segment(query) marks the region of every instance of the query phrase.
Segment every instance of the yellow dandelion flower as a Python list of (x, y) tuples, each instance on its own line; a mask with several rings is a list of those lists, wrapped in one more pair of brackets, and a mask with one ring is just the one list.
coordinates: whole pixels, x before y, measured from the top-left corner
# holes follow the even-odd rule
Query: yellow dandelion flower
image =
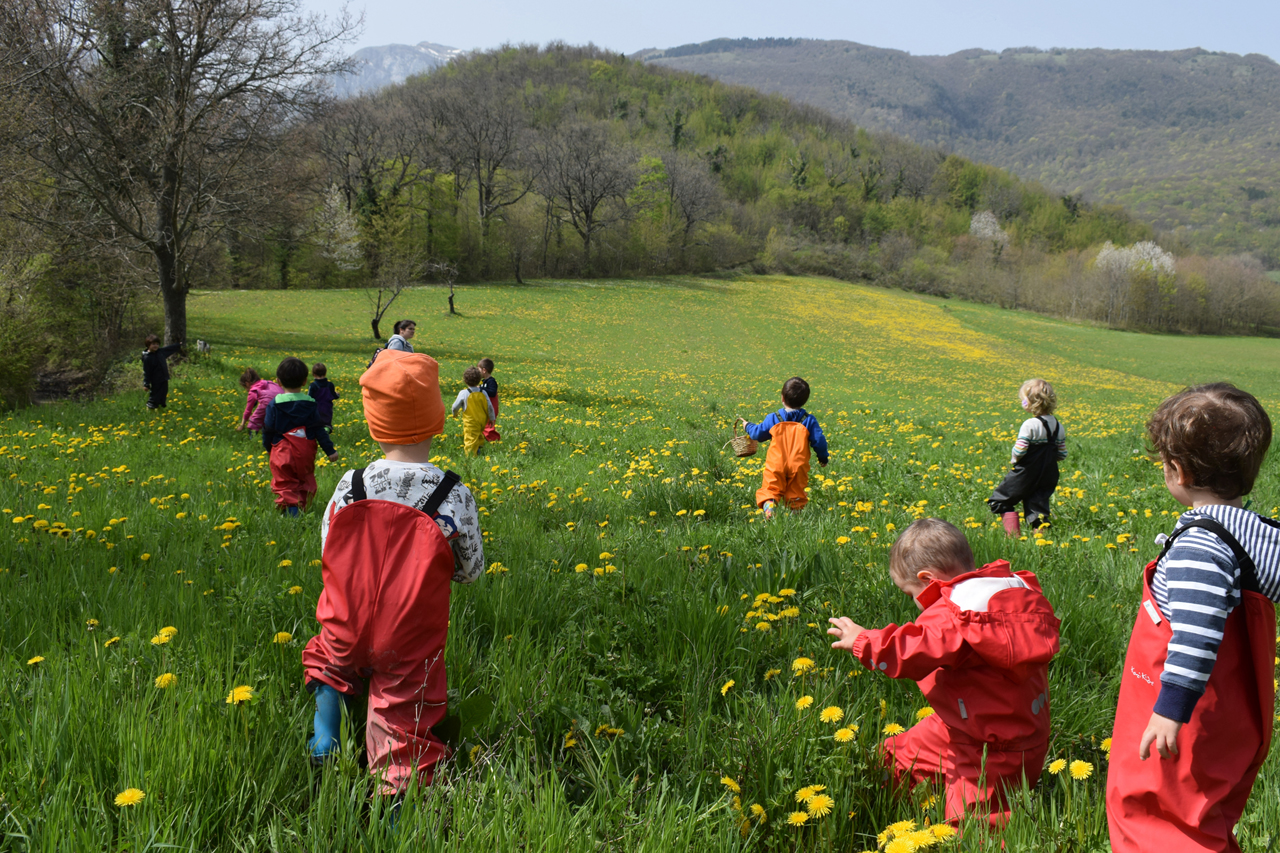
[(1058, 775), (1066, 768), (1068, 762), (1064, 759), (1057, 759), (1050, 763), (1048, 767), (1049, 774)]
[(34, 656), (27, 661), (28, 666), (34, 666), (44, 661), (46, 659), (42, 656)]
[(720, 690), (721, 695), (725, 696), (729, 690), (735, 686), (735, 680), (731, 679), (724, 683)]
[(844, 713), (842, 709), (836, 706), (830, 706), (823, 709), (820, 718), (823, 723), (838, 723), (843, 719)]
[(154, 682), (154, 687), (161, 689), (166, 689), (174, 685), (177, 680), (177, 676), (172, 673), (163, 673), (156, 678)]
[(735, 794), (740, 794), (741, 790), (739, 784), (732, 778), (725, 776), (720, 779), (721, 784)]
[(756, 624), (755, 627), (758, 631), (764, 632), (768, 632), (772, 630), (772, 627), (769, 622), (765, 621), (761, 621)]
[(916, 827), (915, 821), (910, 819), (896, 822), (887, 827), (884, 834), (889, 838), (894, 838), (912, 832)]
[(114, 804), (119, 807), (124, 807), (133, 806), (141, 802), (146, 796), (142, 790), (135, 788), (128, 788), (116, 795), (114, 800)]
[(288, 632), (281, 631), (276, 633), (273, 637), (273, 642), (277, 644), (283, 644), (288, 643), (293, 639), (292, 635)]
[(813, 697), (809, 695), (805, 695), (796, 700), (795, 707), (799, 710), (804, 710), (812, 706), (814, 701)]
[(1100, 745), (1101, 749), (1106, 753), (1107, 758), (1109, 761), (1112, 743), (1112, 738), (1108, 737), (1103, 740)]
[(846, 536), (838, 536), (835, 542), (839, 545), (843, 545), (847, 544), (851, 540)]
[(288, 590), (288, 594), (292, 595), (296, 595), (302, 593), (302, 587), (297, 585), (293, 585)]
[(293, 566), (292, 560), (285, 559), (280, 561), (278, 565), (280, 568)]
[(118, 636), (114, 636), (104, 642), (104, 648), (109, 647), (119, 642), (121, 638)]
[(806, 802), (806, 807), (810, 815), (816, 818), (820, 818), (824, 817), (830, 813), (834, 805), (834, 800), (830, 796), (823, 794), (817, 794)]
[(762, 805), (757, 803), (751, 805), (749, 809), (752, 817), (756, 818), (759, 823), (763, 824), (767, 819), (767, 815), (766, 811)]
[(164, 626), (158, 633), (162, 636), (172, 638), (178, 634), (178, 628), (171, 626)]
[(809, 816), (808, 812), (802, 811), (796, 811), (790, 813), (788, 817), (788, 823), (794, 827), (801, 827), (809, 820)]
[(322, 565), (322, 560), (318, 559), (314, 559), (309, 562), (309, 565), (313, 567)]
[(93, 629), (99, 626), (99, 620), (91, 618), (86, 621), (86, 625), (89, 629)]
[(245, 685), (241, 685), (232, 689), (225, 700), (227, 704), (239, 705), (252, 699), (254, 695), (254, 691), (252, 687)]
[(147, 553), (143, 553), (140, 558), (140, 560), (145, 562), (150, 560), (151, 554)]
[(1094, 767), (1092, 763), (1081, 760), (1073, 760), (1069, 766), (1069, 771), (1074, 780), (1081, 781), (1091, 777)]
[(844, 743), (852, 741), (855, 735), (855, 729), (847, 727), (839, 728), (835, 733), (834, 738), (837, 742)]
[(566, 749), (570, 749), (577, 745), (578, 741), (573, 737), (571, 733), (567, 733), (564, 737), (564, 742), (563, 747)]
[(583, 563), (579, 563), (574, 568), (575, 572), (580, 573), (586, 572), (589, 568), (587, 564)]
[(812, 669), (815, 665), (814, 661), (806, 657), (798, 657), (792, 663), (792, 670), (795, 675), (803, 675)]
[(795, 595), (796, 590), (792, 588), (786, 588), (779, 590), (778, 595), (783, 597), (787, 597)]
[(928, 829), (938, 840), (945, 840), (956, 836), (957, 830), (949, 824), (944, 823), (931, 825)]
[(769, 681), (775, 676), (781, 673), (781, 669), (768, 669), (764, 675), (764, 680)]
[(817, 794), (820, 789), (819, 786), (806, 786), (796, 791), (795, 796), (796, 803), (805, 803), (810, 799)]
[(918, 722), (934, 714), (935, 712), (933, 708), (928, 706), (925, 706), (916, 712), (915, 716)]
[(899, 724), (895, 723), (890, 723), (883, 727), (882, 731), (884, 735), (889, 736), (897, 735), (905, 731), (905, 728)]
[(151, 645), (162, 645), (168, 643), (171, 639), (169, 635), (159, 634), (152, 637), (150, 641)]

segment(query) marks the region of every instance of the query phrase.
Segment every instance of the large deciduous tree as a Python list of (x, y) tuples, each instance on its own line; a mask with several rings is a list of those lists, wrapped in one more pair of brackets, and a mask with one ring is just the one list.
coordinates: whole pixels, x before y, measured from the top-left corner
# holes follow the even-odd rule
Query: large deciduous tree
[(0, 4), (0, 56), (22, 70), (12, 74), (36, 119), (28, 150), (53, 179), (56, 190), (67, 198), (58, 225), (79, 227), (86, 238), (118, 240), (153, 259), (164, 304), (166, 343), (186, 336), (186, 299), (199, 257), (225, 223), (243, 215), (270, 194), (282, 171), (275, 166), (288, 150), (279, 135), (327, 98), (326, 76), (344, 67), (335, 51), (355, 30), (345, 13), (335, 22), (302, 13), (300, 0), (27, 0)]

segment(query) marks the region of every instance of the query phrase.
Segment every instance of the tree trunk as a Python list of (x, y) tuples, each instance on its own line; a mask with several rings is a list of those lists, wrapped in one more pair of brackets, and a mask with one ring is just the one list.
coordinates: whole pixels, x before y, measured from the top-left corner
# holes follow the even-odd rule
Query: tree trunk
[(186, 293), (176, 280), (176, 261), (170, 252), (157, 249), (156, 254), (160, 286), (164, 307), (164, 344), (168, 345), (185, 341), (187, 332), (187, 320), (185, 307)]
[(452, 282), (450, 284), (450, 289), (448, 298), (449, 310), (450, 314), (456, 315), (457, 313), (455, 309), (454, 298), (454, 290)]
[(382, 337), (380, 333), (379, 324), (380, 318), (376, 317), (371, 319), (371, 325), (373, 338), (380, 341)]

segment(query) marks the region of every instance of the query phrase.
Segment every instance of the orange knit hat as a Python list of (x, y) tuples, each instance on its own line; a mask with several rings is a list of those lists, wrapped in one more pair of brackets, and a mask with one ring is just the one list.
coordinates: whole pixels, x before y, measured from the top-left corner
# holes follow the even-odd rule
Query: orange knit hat
[(397, 350), (382, 350), (375, 361), (360, 377), (365, 416), (371, 437), (377, 442), (398, 445), (415, 444), (443, 432), (445, 415), (438, 379), (439, 364), (428, 355)]

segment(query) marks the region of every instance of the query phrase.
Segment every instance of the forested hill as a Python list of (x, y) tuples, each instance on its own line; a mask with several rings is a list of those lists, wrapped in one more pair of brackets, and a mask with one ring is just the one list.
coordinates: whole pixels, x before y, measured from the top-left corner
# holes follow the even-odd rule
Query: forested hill
[(1272, 268), (1280, 267), (1280, 65), (1265, 56), (1213, 53), (1198, 49), (1170, 52), (1015, 48), (998, 53), (974, 49), (946, 56), (921, 56), (849, 42), (796, 39), (720, 40), (641, 54), (649, 63), (698, 72), (812, 104), (871, 129), (896, 132), (920, 143), (943, 145), (971, 157), (1001, 166), (1062, 192), (1126, 206), (1161, 229), (1175, 231), (1190, 249), (1255, 252)]

